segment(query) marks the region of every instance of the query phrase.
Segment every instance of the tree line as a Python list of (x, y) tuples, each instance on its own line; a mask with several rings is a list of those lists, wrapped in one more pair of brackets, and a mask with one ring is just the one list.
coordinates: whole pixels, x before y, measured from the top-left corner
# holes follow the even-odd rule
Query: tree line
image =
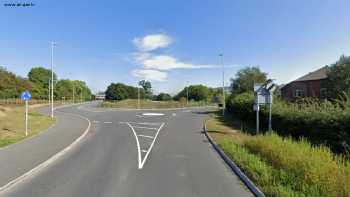
[(123, 84), (124, 83), (111, 83), (107, 88), (105, 92), (106, 98), (108, 100), (118, 100), (116, 101), (127, 99), (137, 99), (140, 93), (140, 98), (158, 101), (165, 101), (174, 100), (178, 101), (182, 99), (187, 99), (187, 93), (188, 95), (188, 100), (191, 101), (221, 102), (221, 98), (222, 90), (219, 88), (210, 88), (206, 86), (202, 85), (191, 85), (186, 87), (174, 96), (171, 96), (170, 94), (162, 92), (158, 94), (153, 94), (151, 82), (143, 80), (139, 82), (140, 88), (135, 87)]
[[(25, 90), (30, 91), (33, 99), (49, 99), (49, 87), (51, 84), (51, 70), (41, 67), (35, 67), (30, 70), (27, 76), (29, 78), (25, 78), (18, 76), (2, 67), (0, 67), (0, 99), (11, 98), (19, 98), (21, 93)], [(64, 79), (58, 80), (56, 73), (53, 73), (54, 89), (54, 98), (57, 100), (65, 99), (66, 100), (72, 100), (74, 96), (76, 100), (91, 100), (91, 91), (84, 81), (76, 80)]]

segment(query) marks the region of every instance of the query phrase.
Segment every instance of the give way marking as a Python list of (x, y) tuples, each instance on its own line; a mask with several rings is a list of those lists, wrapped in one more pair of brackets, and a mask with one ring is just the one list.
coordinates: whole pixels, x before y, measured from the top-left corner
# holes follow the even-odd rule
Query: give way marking
[[(138, 169), (142, 169), (153, 147), (159, 133), (159, 132), (163, 127), (165, 123), (155, 123), (139, 122), (141, 123), (133, 122), (120, 122), (126, 124), (130, 127), (133, 132), (134, 136), (136, 140), (138, 156)], [(145, 147), (141, 147), (140, 142), (140, 141), (145, 142), (141, 144), (146, 144)], [(146, 135), (141, 133), (145, 133), (147, 130), (149, 134)], [(152, 140), (150, 144), (146, 143), (150, 141), (148, 140)]]

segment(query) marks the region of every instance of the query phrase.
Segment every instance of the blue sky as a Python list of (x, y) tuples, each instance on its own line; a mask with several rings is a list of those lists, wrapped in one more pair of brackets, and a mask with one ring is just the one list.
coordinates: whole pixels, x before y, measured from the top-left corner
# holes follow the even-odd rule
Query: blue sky
[(66, 1), (62, 0), (32, 1), (36, 6), (30, 7), (4, 7), (4, 3), (20, 2), (22, 1), (1, 1), (0, 10), (0, 65), (24, 77), (32, 66), (50, 67), (50, 41), (54, 39), (59, 45), (55, 48), (55, 70), (59, 77), (85, 80), (93, 91), (104, 90), (110, 82), (121, 82), (134, 85), (142, 78), (151, 79), (155, 92), (164, 91), (174, 93), (187, 84), (203, 84), (215, 87), (221, 85), (221, 68), (218, 54), (224, 53), (223, 61), (226, 67), (226, 85), (237, 70), (245, 66), (259, 65), (262, 70), (268, 73), (270, 78), (276, 79), (277, 83), (285, 83), (313, 70), (336, 61), (341, 54), (350, 55), (350, 11), (349, 13), (350, 1), (346, 0), (226, 0), (207, 1), (199, 0), (183, 0), (169, 1), (159, 0), (137, 1), (102, 1)]

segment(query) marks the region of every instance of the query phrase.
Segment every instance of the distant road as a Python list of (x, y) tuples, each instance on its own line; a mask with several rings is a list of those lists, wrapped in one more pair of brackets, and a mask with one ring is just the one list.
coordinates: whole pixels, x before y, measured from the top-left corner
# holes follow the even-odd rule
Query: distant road
[(67, 153), (45, 168), (2, 192), (0, 196), (27, 197), (60, 197), (64, 196), (85, 197), (114, 197), (118, 196), (125, 197), (188, 197), (197, 196), (202, 197), (235, 196), (239, 197), (252, 196), (240, 180), (235, 176), (218, 156), (201, 132), (203, 121), (207, 116), (201, 112), (205, 109), (199, 109), (183, 110), (185, 109), (141, 111), (136, 110), (118, 111), (103, 110), (94, 108), (95, 102), (81, 106), (74, 106), (57, 110), (68, 113), (79, 114), (89, 119), (92, 124), (88, 135)]

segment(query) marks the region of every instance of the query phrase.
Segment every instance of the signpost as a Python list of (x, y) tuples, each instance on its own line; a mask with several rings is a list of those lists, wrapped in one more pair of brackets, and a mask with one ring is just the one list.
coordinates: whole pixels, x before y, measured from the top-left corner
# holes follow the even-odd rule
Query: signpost
[(269, 119), (268, 128), (270, 132), (272, 129), (272, 120), (271, 116), (272, 110), (272, 105), (273, 91), (275, 88), (275, 84), (271, 83), (274, 81), (270, 80), (268, 80), (263, 84), (254, 84), (254, 97), (255, 95), (254, 104), (254, 111), (256, 111), (256, 132), (258, 135), (259, 131), (259, 115), (260, 105), (264, 105), (268, 104), (269, 106)]
[(28, 102), (31, 98), (31, 93), (30, 95), (29, 91), (25, 90), (27, 91), (22, 92), (21, 97), (22, 100), (25, 101), (25, 135), (28, 136)]

